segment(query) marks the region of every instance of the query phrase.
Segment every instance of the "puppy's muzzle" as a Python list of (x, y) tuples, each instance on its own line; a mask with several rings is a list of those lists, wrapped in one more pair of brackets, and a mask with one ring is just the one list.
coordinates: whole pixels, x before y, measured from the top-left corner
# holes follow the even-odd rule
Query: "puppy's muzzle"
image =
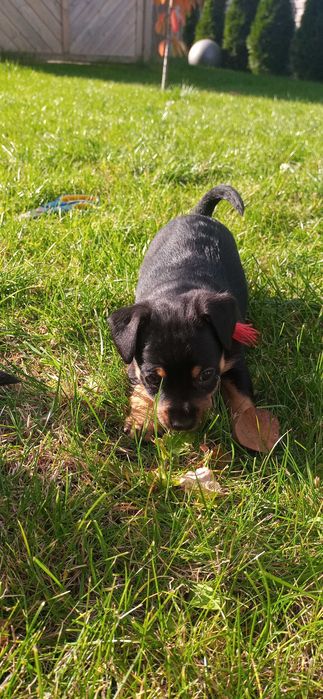
[(212, 394), (209, 394), (193, 403), (187, 401), (183, 402), (160, 401), (157, 410), (157, 416), (159, 421), (164, 428), (179, 431), (189, 431), (197, 428), (204, 417), (205, 413), (212, 407)]
[(157, 413), (158, 415), (158, 419), (165, 428), (178, 431), (186, 431), (194, 429), (196, 427), (198, 420), (198, 412), (195, 406), (185, 402), (181, 404), (174, 404), (162, 401), (159, 405)]
[(197, 415), (196, 410), (191, 408), (185, 409), (170, 408), (168, 411), (168, 420), (170, 428), (177, 431), (184, 431), (193, 429), (196, 425), (197, 419)]

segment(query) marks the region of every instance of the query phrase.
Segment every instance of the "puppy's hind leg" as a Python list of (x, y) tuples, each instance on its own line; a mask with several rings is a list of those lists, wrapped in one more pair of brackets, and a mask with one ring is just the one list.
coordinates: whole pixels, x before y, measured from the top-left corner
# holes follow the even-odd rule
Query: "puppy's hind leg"
[(236, 440), (245, 447), (253, 451), (266, 452), (270, 451), (279, 437), (279, 424), (277, 418), (273, 416), (270, 412), (264, 409), (256, 408), (253, 398), (253, 391), (252, 384), (248, 369), (243, 355), (241, 355), (236, 365), (222, 376), (221, 384), (221, 391), (227, 406), (229, 408), (233, 435)]
[(253, 405), (253, 389), (250, 374), (243, 355), (240, 356), (233, 366), (221, 376), (221, 392), (226, 404), (230, 411), (231, 417), (233, 420), (236, 415), (240, 414)]

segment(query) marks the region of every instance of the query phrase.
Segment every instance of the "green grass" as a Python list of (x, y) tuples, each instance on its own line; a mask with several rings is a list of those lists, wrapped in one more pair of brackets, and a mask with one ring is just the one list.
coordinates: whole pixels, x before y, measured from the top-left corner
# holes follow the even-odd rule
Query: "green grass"
[[(322, 563), (320, 463), (318, 425), (321, 407), (319, 369), (319, 230), (322, 225), (322, 88), (319, 84), (250, 76), (228, 71), (190, 70), (180, 63), (171, 66), (171, 85), (164, 95), (159, 91), (160, 66), (22, 66), (6, 63), (0, 65), (1, 348), (3, 368), (11, 368), (22, 377), (21, 388), (2, 390), (0, 400), (1, 422), (0, 520), (1, 546), (0, 691), (3, 698), (202, 698), (239, 699), (322, 696)], [(262, 334), (262, 344), (248, 354), (260, 406), (270, 406), (280, 419), (283, 439), (272, 455), (254, 458), (232, 441), (227, 416), (221, 406), (195, 437), (165, 435), (153, 445), (134, 444), (121, 433), (127, 406), (127, 386), (124, 370), (109, 337), (105, 313), (132, 301), (139, 267), (147, 245), (162, 224), (191, 208), (208, 189), (218, 183), (232, 183), (248, 204), (242, 220), (223, 202), (216, 213), (234, 232), (250, 284), (250, 317)], [(201, 442), (223, 445), (230, 463), (211, 462), (224, 493), (213, 500), (183, 493), (175, 483), (179, 475), (202, 459)], [(20, 221), (19, 214), (63, 193), (81, 192), (101, 195), (101, 207), (90, 212)]]

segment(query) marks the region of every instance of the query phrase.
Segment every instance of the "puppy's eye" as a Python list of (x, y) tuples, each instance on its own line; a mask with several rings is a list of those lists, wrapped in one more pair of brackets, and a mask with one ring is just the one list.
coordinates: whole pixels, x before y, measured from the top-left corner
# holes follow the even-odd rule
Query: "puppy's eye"
[(158, 374), (154, 372), (153, 372), (148, 373), (143, 375), (144, 383), (145, 383), (150, 386), (158, 388), (161, 382), (162, 378)]
[(202, 384), (210, 382), (211, 380), (215, 378), (216, 374), (216, 372), (214, 368), (208, 368), (201, 371), (198, 378), (199, 383), (203, 383)]

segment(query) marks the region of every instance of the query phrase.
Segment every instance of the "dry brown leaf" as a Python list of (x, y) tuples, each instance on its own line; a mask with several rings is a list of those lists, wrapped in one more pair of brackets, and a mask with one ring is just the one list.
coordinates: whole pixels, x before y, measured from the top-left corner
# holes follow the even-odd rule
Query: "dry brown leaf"
[(266, 453), (272, 449), (279, 438), (279, 424), (278, 419), (267, 410), (250, 406), (247, 410), (237, 415), (233, 422), (233, 428), (234, 436), (241, 445), (252, 450)]

